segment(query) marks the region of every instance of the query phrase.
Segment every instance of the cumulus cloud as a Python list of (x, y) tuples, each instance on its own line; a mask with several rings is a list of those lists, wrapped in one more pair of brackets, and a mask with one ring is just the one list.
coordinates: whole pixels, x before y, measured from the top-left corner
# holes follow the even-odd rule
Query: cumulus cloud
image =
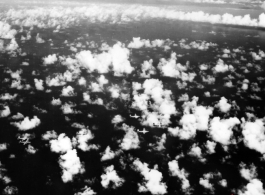
[(89, 87), (92, 92), (103, 92), (104, 89), (104, 85), (108, 83), (108, 80), (104, 77), (106, 76), (102, 75), (101, 76), (97, 78), (98, 83), (94, 82), (91, 83)]
[(85, 171), (84, 167), (83, 166), (80, 161), (79, 157), (77, 156), (77, 152), (74, 148), (73, 150), (69, 150), (64, 154), (60, 156), (59, 161), (60, 166), (62, 169), (63, 170), (62, 177), (63, 182), (65, 182), (65, 183), (73, 180), (73, 177), (78, 174), (84, 173)]
[(200, 105), (197, 105), (198, 99), (199, 98), (193, 96), (192, 101), (186, 102), (184, 102), (182, 106), (184, 115), (181, 118), (179, 122), (182, 127), (182, 128), (177, 127), (173, 128), (168, 128), (168, 130), (172, 136), (177, 136), (181, 139), (188, 139), (192, 138), (196, 135), (196, 131), (199, 130), (204, 131), (208, 129), (209, 118), (212, 114), (213, 108), (209, 107), (208, 108)]
[(89, 94), (87, 93), (89, 92), (84, 92), (83, 95), (83, 100), (91, 104), (94, 104), (103, 105), (103, 100), (100, 98), (94, 99), (96, 100), (91, 100), (91, 98)]
[(210, 190), (213, 191), (214, 189), (212, 184), (210, 183), (209, 178), (205, 177), (207, 178), (200, 178), (199, 183), (201, 185), (205, 188)]
[(39, 33), (38, 33), (35, 38), (36, 38), (36, 43), (44, 43), (45, 41), (40, 37)]
[(75, 114), (79, 112), (75, 110), (72, 108), (76, 106), (74, 103), (69, 102), (70, 103), (64, 103), (61, 107), (61, 111), (62, 109), (63, 114)]
[(19, 46), (16, 41), (15, 38), (13, 38), (4, 49), (9, 52), (11, 53), (19, 48)]
[(46, 133), (42, 135), (42, 140), (46, 140), (57, 139), (58, 135), (57, 134), (54, 130), (49, 131), (45, 132)]
[(248, 168), (247, 167), (244, 163), (241, 163), (240, 166), (240, 173), (242, 177), (249, 181), (250, 181), (255, 178), (257, 177), (257, 173), (256, 168), (253, 164)]
[(42, 90), (40, 91), (44, 90), (43, 84), (43, 80), (39, 79), (39, 80), (35, 78), (34, 80), (36, 89), (38, 90)]
[(166, 142), (166, 138), (167, 138), (165, 133), (163, 134), (161, 135), (163, 136), (161, 136), (156, 144), (156, 147), (155, 145), (154, 150), (159, 151), (165, 150), (165, 146), (164, 145)]
[(242, 127), (243, 129), (242, 133), (244, 137), (244, 141), (245, 145), (251, 149), (253, 149), (263, 154), (265, 153), (265, 130), (264, 123), (262, 119), (256, 119), (256, 120), (252, 122), (248, 121), (247, 122), (243, 119)]
[[(181, 65), (180, 63), (176, 63), (177, 57), (176, 58), (176, 53), (172, 53), (169, 59), (167, 60), (163, 58), (161, 58), (159, 63), (158, 66), (157, 66), (163, 76), (178, 78), (181, 78), (181, 75), (182, 71), (186, 71), (187, 69), (186, 67)], [(193, 80), (193, 78), (190, 79)]]
[(84, 77), (80, 77), (78, 80), (78, 84), (82, 86), (82, 85), (85, 86), (86, 85), (86, 81)]
[(205, 145), (208, 151), (208, 153), (212, 154), (216, 152), (215, 151), (216, 143), (211, 141), (207, 140), (206, 145)]
[(133, 41), (132, 41), (128, 44), (128, 48), (131, 48), (138, 49), (145, 46), (145, 47), (149, 47), (151, 46), (150, 44), (150, 40), (141, 39), (140, 37), (133, 37)]
[(227, 187), (227, 180), (223, 179), (220, 181), (219, 180), (219, 184), (224, 187)]
[(122, 47), (121, 43), (116, 43), (109, 51), (109, 52), (112, 58), (112, 66), (114, 73), (116, 76), (120, 76), (124, 74), (130, 74), (134, 69), (130, 64), (129, 60), (129, 55), (130, 53), (128, 49), (124, 47)]
[(62, 89), (62, 91), (61, 95), (64, 96), (75, 96), (74, 89), (73, 87), (69, 86), (65, 87)]
[(129, 59), (130, 51), (126, 48), (119, 42), (112, 46), (114, 47), (109, 48), (108, 52), (104, 52), (100, 54), (95, 54), (93, 55), (90, 50), (84, 51), (82, 51), (76, 54), (76, 58), (80, 65), (85, 68), (89, 72), (93, 72), (95, 71), (101, 73), (106, 73), (110, 71), (110, 69), (113, 71), (115, 76), (121, 76), (126, 75), (131, 73), (134, 69), (131, 65)]
[(95, 193), (90, 187), (85, 186), (82, 190), (84, 191), (73, 194), (75, 195), (96, 195), (96, 191)]
[(66, 82), (64, 76), (61, 74), (56, 74), (55, 77), (51, 78), (50, 76), (46, 77), (46, 83), (49, 87), (54, 86), (62, 86), (66, 84)]
[(109, 67), (111, 63), (111, 55), (110, 57), (109, 53), (103, 52), (102, 54), (94, 55), (94, 57), (92, 53), (88, 50), (86, 51), (82, 51), (76, 54), (76, 56), (75, 56), (78, 62), (82, 67), (86, 68), (88, 72), (92, 72), (96, 71), (100, 73), (106, 73), (109, 71)]
[(6, 105), (2, 107), (4, 108), (0, 110), (0, 118), (3, 118), (9, 116), (11, 113), (9, 106)]
[(122, 128), (126, 133), (122, 140), (121, 144), (120, 145), (121, 149), (126, 150), (136, 149), (140, 147), (140, 145), (139, 147), (140, 141), (137, 133), (135, 132), (134, 127), (131, 127), (125, 124), (123, 124)]
[(122, 122), (126, 119), (124, 118), (120, 115), (115, 115), (112, 120), (111, 123), (113, 124), (117, 124)]
[(120, 96), (120, 87), (117, 85), (112, 85), (112, 86), (108, 88), (108, 90), (111, 94), (111, 97), (114, 98), (119, 98)]
[(183, 81), (193, 81), (196, 75), (195, 73), (185, 73), (186, 70), (187, 72), (187, 67), (189, 66), (184, 66), (179, 63), (176, 62), (177, 58), (176, 55), (177, 55), (174, 51), (174, 54), (173, 52), (168, 60), (161, 58), (159, 63), (157, 67), (160, 71), (163, 76), (178, 78), (179, 78)]
[(17, 31), (15, 29), (11, 29), (11, 25), (8, 24), (8, 23), (1, 21), (0, 22), (0, 38), (9, 39), (13, 39), (17, 33)]
[(198, 41), (193, 41), (189, 44), (185, 44), (186, 41), (181, 41), (180, 43), (180, 47), (184, 49), (196, 49), (204, 51), (208, 50), (211, 47), (216, 47), (217, 45), (216, 43), (212, 43), (212, 42), (207, 43), (206, 41), (202, 41), (196, 42)]
[(0, 146), (0, 152), (5, 151), (3, 150), (7, 150), (7, 144), (5, 143), (1, 143)]
[(60, 98), (57, 99), (53, 98), (51, 102), (52, 105), (57, 106), (62, 104), (61, 100), (60, 99)]
[(213, 140), (220, 143), (224, 145), (226, 145), (230, 144), (233, 133), (232, 128), (233, 130), (234, 126), (240, 124), (240, 122), (238, 118), (234, 117), (232, 117), (228, 119), (221, 119), (220, 121), (220, 117), (215, 117), (211, 120), (210, 124), (209, 133)]
[(53, 55), (48, 55), (48, 56), (43, 58), (43, 62), (46, 66), (47, 65), (53, 64), (58, 60), (56, 54), (51, 54)]
[[(170, 116), (176, 114), (176, 111), (175, 104), (171, 97), (172, 92), (169, 90), (165, 90), (163, 89), (163, 85), (161, 81), (157, 79), (146, 79), (142, 85), (138, 83), (133, 83), (133, 92), (134, 96), (133, 97), (132, 108), (143, 111), (142, 112), (142, 124), (154, 127), (154, 124), (158, 124), (161, 123), (166, 126), (166, 125), (170, 124)], [(144, 88), (144, 92), (140, 95), (137, 91)], [(150, 103), (150, 99), (154, 101), (154, 103), (150, 105), (148, 105), (148, 100)]]
[(108, 79), (106, 79), (104, 75), (99, 75), (101, 76), (97, 78), (97, 80), (99, 84), (99, 85), (102, 89), (104, 85), (109, 83)]
[(182, 129), (179, 129), (178, 132), (178, 136), (182, 139), (189, 139), (195, 136), (196, 132), (196, 119), (195, 115), (191, 114), (184, 114), (181, 119), (180, 122), (181, 126), (182, 124)]
[(133, 164), (136, 170), (140, 172), (144, 177), (144, 181), (145, 180), (142, 184), (138, 184), (139, 188), (138, 189), (139, 192), (144, 192), (148, 191), (155, 195), (156, 194), (166, 194), (167, 192), (167, 187), (165, 183), (163, 182), (162, 181), (163, 177), (162, 173), (155, 169), (149, 169), (147, 163), (142, 163), (139, 159), (135, 159), (137, 160), (134, 160)]
[(153, 60), (151, 59), (148, 61), (144, 61), (141, 65), (141, 72), (139, 76), (143, 78), (150, 78), (151, 75), (155, 75), (156, 74), (156, 70), (154, 66), (153, 65)]
[(242, 84), (241, 89), (245, 91), (246, 90), (249, 88), (249, 80), (248, 79), (244, 79)]
[(110, 184), (111, 181), (112, 185), (111, 187), (115, 189), (115, 188), (119, 187), (124, 184), (124, 179), (119, 177), (117, 173), (114, 169), (114, 166), (112, 165), (106, 168), (105, 169), (105, 174), (101, 175), (101, 184), (104, 188), (108, 188)]
[(12, 95), (8, 93), (5, 93), (0, 95), (0, 100), (14, 100), (17, 96), (17, 94)]
[(261, 195), (265, 194), (265, 190), (263, 188), (263, 184), (260, 180), (256, 179), (251, 180), (246, 186), (245, 186), (243, 190), (239, 190), (238, 194), (241, 195)]
[(214, 68), (213, 66), (213, 70), (215, 73), (219, 73), (219, 72), (223, 73), (231, 70), (232, 72), (234, 69), (235, 68), (231, 65), (229, 65), (225, 64), (225, 63), (222, 59), (218, 59), (217, 64), (216, 64)]
[(159, 47), (163, 47), (165, 50), (170, 48), (170, 45), (173, 44), (173, 41), (168, 40), (170, 39), (164, 40), (160, 39), (156, 39), (152, 41), (148, 40), (150, 39), (144, 40), (146, 39), (142, 39), (139, 37), (133, 37), (133, 41), (132, 41), (128, 44), (128, 48), (138, 49), (144, 47), (148, 48)]
[(112, 151), (109, 146), (108, 146), (102, 154), (101, 161), (104, 161), (109, 160), (114, 158), (116, 154), (114, 154), (116, 153)]
[(7, 73), (10, 73), (11, 78), (19, 80), (21, 79), (21, 75), (23, 72), (23, 70), (21, 69), (16, 70), (15, 72), (13, 72), (10, 70), (7, 71)]
[(206, 75), (208, 76), (202, 76), (202, 78), (203, 82), (209, 84), (209, 85), (213, 85), (215, 82), (215, 77), (210, 75)]
[(77, 143), (77, 147), (83, 151), (88, 151), (92, 148), (88, 146), (88, 141), (93, 139), (94, 137), (90, 130), (88, 129), (81, 129), (81, 130), (77, 132), (76, 139)]
[(182, 186), (182, 190), (185, 191), (190, 187), (190, 184), (188, 178), (187, 180), (188, 174), (185, 170), (186, 169), (180, 169), (177, 161), (175, 160), (172, 161), (168, 161), (169, 171), (172, 176), (174, 176), (178, 177), (181, 181), (182, 185), (180, 186)]
[(99, 84), (94, 82), (92, 82), (89, 87), (92, 93), (93, 92), (102, 92), (103, 91), (103, 87), (102, 89)]
[(206, 159), (202, 157), (202, 153), (201, 149), (197, 144), (193, 144), (188, 154), (199, 159), (201, 162), (205, 162), (206, 160)]
[(250, 52), (251, 56), (252, 56), (253, 60), (258, 61), (263, 60), (261, 59), (265, 58), (265, 53), (261, 50), (260, 49), (258, 53), (252, 52)]
[(18, 194), (19, 190), (16, 186), (11, 186), (10, 185), (6, 186), (3, 190), (3, 194), (6, 195), (14, 194)]
[(220, 111), (224, 113), (230, 112), (229, 111), (231, 108), (231, 104), (229, 104), (227, 99), (225, 97), (221, 97), (220, 101), (216, 104), (216, 107), (219, 108)]
[(17, 114), (12, 116), (11, 118), (15, 120), (23, 119), (24, 117), (24, 115), (18, 112)]
[(32, 129), (40, 125), (41, 121), (40, 120), (37, 116), (35, 116), (31, 119), (28, 118), (30, 117), (25, 117), (23, 121), (19, 122), (15, 122), (11, 123), (12, 125), (16, 126), (19, 130), (24, 131)]
[(54, 139), (50, 140), (50, 145), (51, 151), (58, 153), (66, 153), (68, 151), (72, 150), (72, 143), (69, 137), (66, 136), (65, 133), (63, 133), (59, 135), (57, 139)]

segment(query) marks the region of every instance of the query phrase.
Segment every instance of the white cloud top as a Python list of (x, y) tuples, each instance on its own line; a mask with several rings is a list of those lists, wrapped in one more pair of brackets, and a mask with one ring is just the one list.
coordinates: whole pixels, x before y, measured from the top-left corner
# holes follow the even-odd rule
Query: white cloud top
[(0, 22), (0, 38), (9, 39), (13, 39), (17, 33), (18, 32), (14, 29), (11, 29), (11, 27), (8, 23), (1, 21)]
[[(161, 81), (157, 79), (146, 79), (142, 85), (139, 83), (133, 83), (133, 93), (134, 95), (132, 104), (132, 108), (134, 108), (142, 111), (142, 123), (143, 125), (147, 125), (152, 127), (155, 125), (153, 124), (163, 123), (163, 125), (167, 125), (171, 122), (169, 120), (170, 116), (176, 114), (176, 110), (174, 101), (172, 101), (171, 96), (172, 92), (169, 90), (164, 90), (163, 87), (162, 81)], [(154, 103), (150, 105), (149, 106), (147, 102), (151, 100), (155, 101), (154, 102)], [(144, 89), (144, 93), (140, 94), (138, 92), (139, 89)], [(148, 107), (152, 109), (152, 111), (148, 111)]]
[(88, 141), (93, 139), (94, 137), (90, 130), (88, 129), (80, 129), (82, 130), (78, 131), (76, 136), (77, 142), (77, 147), (83, 151), (89, 151), (90, 149), (90, 147), (88, 145)]
[(221, 112), (225, 113), (229, 112), (229, 111), (231, 108), (231, 104), (229, 104), (227, 99), (225, 97), (221, 97), (220, 101), (217, 103), (216, 107), (218, 107)]
[(139, 159), (135, 159), (137, 160), (134, 160), (133, 165), (135, 166), (136, 170), (140, 172), (144, 177), (145, 182), (144, 180), (143, 184), (140, 184), (139, 187), (138, 191), (140, 192), (144, 192), (148, 191), (155, 195), (161, 195), (167, 193), (167, 188), (166, 184), (162, 182), (163, 177), (162, 173), (155, 169), (150, 169), (148, 168), (148, 164), (144, 163), (142, 163)]
[(126, 150), (136, 149), (140, 147), (140, 145), (139, 147), (140, 141), (138, 135), (134, 130), (134, 127), (131, 127), (125, 124), (124, 123), (122, 127), (123, 129), (126, 133), (120, 145), (121, 149)]
[(31, 119), (28, 118), (30, 117), (25, 117), (23, 121), (19, 122), (15, 122), (11, 123), (12, 125), (16, 126), (19, 130), (24, 131), (32, 129), (40, 125), (41, 121), (40, 120), (37, 116), (35, 116)]
[(111, 182), (113, 183), (112, 188), (116, 188), (121, 186), (124, 182), (124, 179), (119, 177), (117, 174), (118, 173), (114, 170), (114, 166), (112, 165), (106, 168), (105, 169), (105, 174), (101, 175), (101, 184), (104, 188), (108, 188), (110, 183)]
[(56, 54), (51, 54), (53, 55), (48, 55), (48, 56), (43, 58), (43, 62), (46, 66), (47, 65), (53, 64), (58, 60)]
[(104, 52), (100, 54), (95, 54), (93, 55), (90, 50), (84, 51), (82, 51), (76, 54), (76, 58), (79, 63), (83, 68), (87, 69), (88, 72), (93, 72), (95, 71), (99, 73), (107, 73), (111, 70), (114, 71), (114, 75), (117, 76), (122, 76), (128, 74), (130, 74), (134, 69), (131, 65), (129, 59), (130, 51), (126, 48), (119, 42), (112, 46), (114, 47), (109, 48), (108, 53)]
[(3, 118), (9, 116), (11, 113), (9, 106), (5, 105), (3, 111), (1, 108), (0, 113), (0, 118)]
[(264, 123), (262, 119), (258, 119), (253, 122), (244, 122), (242, 126), (243, 128), (242, 135), (243, 133), (244, 138), (244, 142), (246, 146), (259, 152), (263, 154), (265, 153), (265, 130)]
[(177, 161), (175, 160), (172, 161), (169, 161), (168, 164), (170, 173), (172, 176), (176, 176), (181, 180), (182, 184), (182, 190), (185, 191), (190, 187), (190, 184), (188, 178), (187, 180), (188, 174), (185, 170), (186, 169), (180, 169)]
[(240, 123), (239, 119), (235, 117), (227, 119), (221, 119), (220, 121), (220, 117), (215, 117), (211, 120), (210, 125), (209, 133), (213, 140), (220, 143), (224, 145), (226, 145), (230, 144), (232, 136), (233, 136), (233, 132), (232, 130), (234, 126), (240, 124)]
[(50, 140), (50, 145), (51, 151), (58, 153), (64, 153), (70, 150), (72, 150), (72, 143), (69, 137), (68, 137), (63, 133), (59, 135), (57, 139)]
[(256, 179), (251, 180), (247, 185), (246, 185), (242, 191), (240, 190), (238, 194), (241, 195), (261, 195), (265, 194), (265, 190), (263, 188), (263, 184), (260, 180)]
[(65, 182), (65, 183), (73, 180), (74, 175), (81, 174), (79, 173), (84, 173), (85, 171), (82, 164), (81, 163), (79, 158), (75, 149), (71, 150), (69, 150), (64, 154), (60, 156), (59, 161), (60, 167), (61, 167), (63, 171), (62, 178), (63, 182)]

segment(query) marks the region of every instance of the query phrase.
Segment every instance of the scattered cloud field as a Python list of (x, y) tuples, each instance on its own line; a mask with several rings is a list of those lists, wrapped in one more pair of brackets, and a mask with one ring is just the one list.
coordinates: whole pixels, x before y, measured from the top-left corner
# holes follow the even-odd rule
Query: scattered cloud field
[[(265, 86), (264, 68), (265, 56), (265, 16), (263, 12), (255, 19), (249, 15), (213, 14), (202, 11), (181, 11), (169, 6), (111, 3), (78, 3), (73, 7), (69, 7), (73, 2), (53, 4), (46, 6), (34, 0), (33, 6), (28, 6), (25, 2), (18, 6), (5, 7), (0, 14), (0, 73), (1, 77), (0, 94), (0, 178), (2, 194), (67, 194), (84, 195), (107, 194), (152, 194), (156, 195), (171, 194), (217, 194), (261, 195), (265, 194), (264, 184), (265, 138), (265, 112), (263, 103)], [(222, 4), (226, 1), (207, 1), (196, 1), (196, 3)]]

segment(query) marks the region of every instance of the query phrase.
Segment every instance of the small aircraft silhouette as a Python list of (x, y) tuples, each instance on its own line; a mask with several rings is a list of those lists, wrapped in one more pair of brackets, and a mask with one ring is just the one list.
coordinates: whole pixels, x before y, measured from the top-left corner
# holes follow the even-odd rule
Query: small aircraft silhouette
[(153, 126), (156, 126), (160, 128), (165, 127), (165, 125), (161, 123), (156, 124), (154, 123), (153, 122)]
[(137, 132), (142, 133), (144, 134), (150, 132), (148, 131), (144, 128), (142, 131), (138, 130), (137, 131)]
[(135, 114), (136, 115), (130, 115), (131, 118), (136, 118), (136, 119), (140, 117), (141, 116), (139, 116)]

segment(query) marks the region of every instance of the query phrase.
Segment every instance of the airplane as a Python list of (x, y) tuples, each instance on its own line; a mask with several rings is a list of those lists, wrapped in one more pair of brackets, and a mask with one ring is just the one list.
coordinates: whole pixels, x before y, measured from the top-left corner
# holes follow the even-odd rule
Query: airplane
[(157, 124), (153, 123), (153, 126), (156, 126), (160, 128), (167, 126), (162, 124), (163, 123), (159, 123)]
[(131, 118), (136, 118), (136, 119), (140, 117), (141, 116), (139, 116), (135, 114), (136, 115), (130, 115)]
[(150, 132), (146, 130), (145, 131), (145, 127), (142, 131), (138, 130), (137, 131), (137, 132), (142, 133), (144, 134)]

